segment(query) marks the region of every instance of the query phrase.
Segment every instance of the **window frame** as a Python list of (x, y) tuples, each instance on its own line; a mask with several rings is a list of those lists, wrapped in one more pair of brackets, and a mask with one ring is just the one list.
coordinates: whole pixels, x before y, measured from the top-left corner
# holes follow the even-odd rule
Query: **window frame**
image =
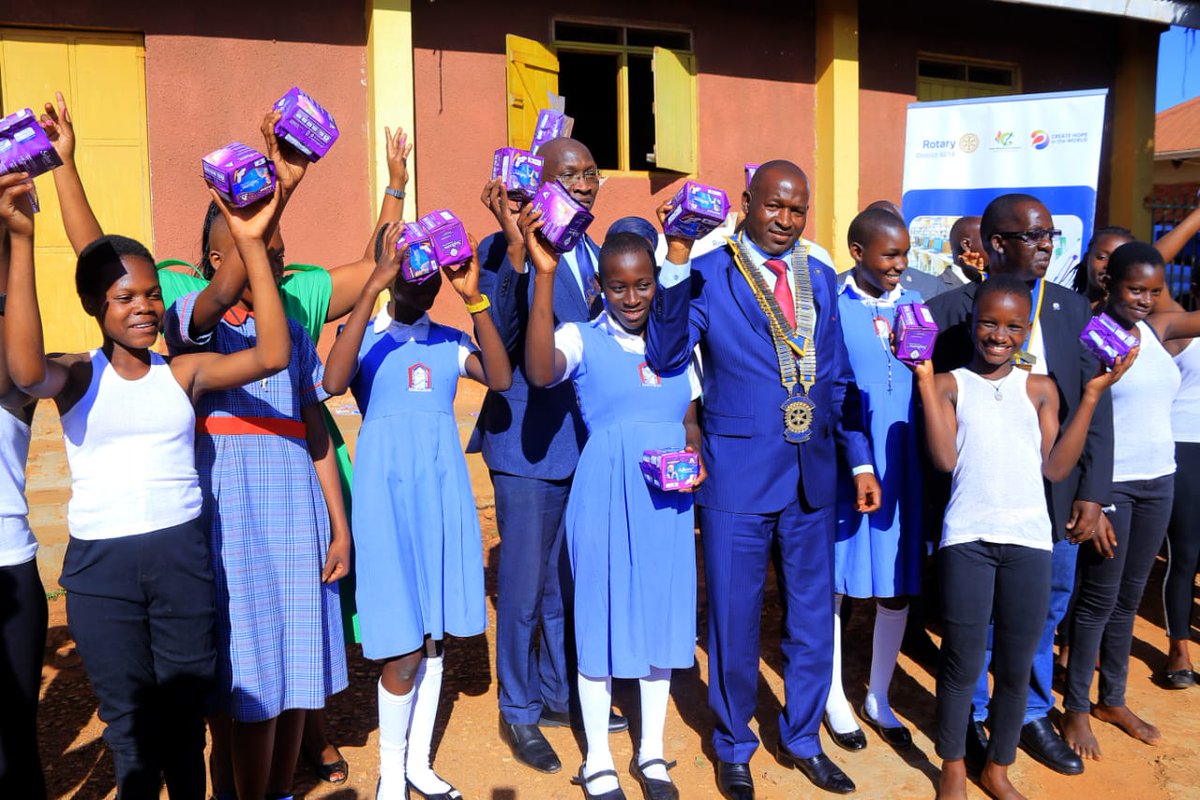
[[(965, 90), (975, 89), (982, 90), (1003, 88), (1001, 84), (984, 83), (974, 82), (967, 79), (961, 80), (923, 77), (920, 73), (921, 63), (930, 61), (966, 67), (968, 78), (970, 67), (980, 67), (1004, 69), (1010, 70), (1012, 74), (1012, 81), (1008, 88), (1007, 94), (1020, 94), (1022, 90), (1022, 75), (1020, 63), (991, 59), (985, 59), (918, 50), (914, 67), (914, 92), (919, 102), (927, 102), (920, 99), (921, 81), (934, 81), (942, 85), (959, 87)], [(976, 95), (965, 94), (960, 97), (946, 99), (966, 99)], [(1004, 96), (1002, 93), (984, 96)]]
[(693, 30), (684, 26), (665, 23), (631, 23), (612, 19), (569, 15), (552, 17), (549, 23), (548, 45), (556, 53), (565, 52), (617, 56), (618, 152), (618, 168), (603, 168), (605, 176), (621, 176), (644, 177), (662, 175), (679, 176), (675, 171), (657, 169), (630, 169), (628, 64), (630, 55), (645, 56), (653, 60), (655, 47), (651, 46), (632, 46), (625, 44), (606, 44), (556, 39), (556, 23), (565, 23), (598, 26), (621, 29), (623, 41), (627, 39), (627, 31), (631, 29), (682, 33), (688, 36), (689, 49), (675, 51), (695, 58)]

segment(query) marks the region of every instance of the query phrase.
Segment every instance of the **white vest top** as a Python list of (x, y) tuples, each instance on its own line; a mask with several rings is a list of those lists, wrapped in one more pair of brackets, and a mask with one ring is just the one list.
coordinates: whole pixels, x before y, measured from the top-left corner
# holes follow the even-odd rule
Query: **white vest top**
[(31, 437), (31, 428), (23, 420), (5, 409), (0, 409), (0, 567), (22, 564), (34, 558), (37, 550), (37, 543), (29, 526), (27, 517), (28, 507), (25, 495), (26, 475), (26, 465)]
[(1197, 339), (1192, 339), (1184, 350), (1174, 357), (1174, 361), (1179, 369), (1181, 377), (1181, 384), (1172, 407), (1172, 429), (1174, 442), (1200, 443), (1200, 346)]
[(72, 495), (68, 508), (68, 525), (71, 536), (86, 540), (108, 539), (152, 532), (188, 522), (201, 514), (202, 497), (194, 462), (195, 409), (163, 358), (152, 352), (148, 374), (136, 380), (121, 379), (100, 349), (91, 354), (92, 377), (85, 395), (61, 418), (72, 481)]
[(1023, 546), (1043, 550), (1052, 550), (1052, 532), (1043, 479), (1042, 438), (1037, 412), (1027, 392), (1028, 372), (1014, 367), (1002, 382), (986, 379), (963, 367), (952, 372), (957, 384), (956, 431), (957, 460), (952, 475), (951, 496), (945, 512), (941, 548), (976, 541)]
[(1173, 404), (1181, 383), (1180, 372), (1152, 329), (1144, 322), (1137, 322), (1140, 338), (1140, 349), (1136, 361), (1111, 389), (1114, 420), (1114, 482), (1151, 479), (1175, 473), (1174, 444), (1171, 421)]

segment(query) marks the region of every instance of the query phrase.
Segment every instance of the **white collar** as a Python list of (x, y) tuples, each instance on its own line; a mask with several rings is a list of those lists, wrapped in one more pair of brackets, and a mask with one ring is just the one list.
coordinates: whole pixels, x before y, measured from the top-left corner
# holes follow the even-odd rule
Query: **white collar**
[(627, 345), (633, 345), (640, 351), (644, 351), (645, 341), (643, 337), (629, 332), (613, 317), (611, 311), (607, 310), (600, 316), (601, 323), (610, 334), (625, 349), (630, 349)]
[(876, 298), (871, 296), (862, 290), (855, 281), (854, 272), (850, 271), (846, 276), (841, 288), (840, 292), (852, 291), (860, 301), (872, 305), (895, 305), (900, 300), (903, 293), (902, 284), (898, 284), (893, 290)]
[(373, 320), (372, 328), (375, 334), (379, 334), (389, 330), (399, 337), (412, 338), (417, 338), (428, 333), (432, 323), (427, 313), (411, 324), (400, 323), (393, 319), (389, 312), (386, 303)]

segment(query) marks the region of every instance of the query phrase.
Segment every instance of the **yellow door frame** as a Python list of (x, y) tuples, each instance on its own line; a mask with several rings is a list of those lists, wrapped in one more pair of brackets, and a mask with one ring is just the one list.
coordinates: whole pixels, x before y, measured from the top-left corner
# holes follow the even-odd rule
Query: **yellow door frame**
[[(415, 85), (412, 34), (412, 0), (366, 0), (369, 122), (370, 167), (372, 207), (372, 218), (381, 204), (388, 174), (384, 127), (402, 127), (413, 139), (415, 127)], [(405, 203), (406, 218), (417, 219), (418, 210), (416, 158), (409, 158), (409, 181)]]
[(845, 245), (849, 223), (858, 212), (859, 170), (859, 91), (858, 4), (827, 0), (818, 0), (816, 12), (816, 53), (817, 71), (815, 125), (815, 179), (811, 190), (816, 201), (815, 240), (829, 251), (838, 269), (843, 270), (851, 267)]

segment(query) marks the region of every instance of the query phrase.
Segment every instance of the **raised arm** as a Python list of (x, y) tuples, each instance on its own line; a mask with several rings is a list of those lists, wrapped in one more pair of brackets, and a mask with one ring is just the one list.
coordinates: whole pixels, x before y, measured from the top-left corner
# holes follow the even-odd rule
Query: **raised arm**
[(497, 178), (489, 181), (484, 187), (480, 200), (496, 219), (507, 244), (506, 253), (509, 261), (517, 272), (522, 273), (526, 270), (524, 237), (517, 223), (520, 208), (514, 210), (502, 180)]
[(76, 257), (89, 244), (102, 236), (103, 232), (88, 201), (75, 161), (76, 142), (71, 115), (62, 92), (55, 92), (55, 104), (46, 103), (44, 107), (45, 112), (40, 118), (40, 123), (63, 163), (61, 167), (53, 171), (54, 184), (59, 200), (65, 230)]
[(932, 361), (926, 360), (914, 366), (925, 424), (927, 447), (933, 467), (941, 472), (952, 473), (957, 461), (956, 382), (951, 374), (934, 374)]
[(32, 183), (21, 183), (29, 177), (24, 173), (11, 173), (0, 177), (0, 215), (8, 229), (9, 253), (9, 272), (4, 326), (5, 332), (5, 355), (12, 382), (29, 396), (39, 398), (56, 398), (66, 390), (70, 377), (67, 366), (56, 359), (46, 358), (34, 270), (34, 226), (29, 195)]
[[(5, 320), (0, 313), (0, 405), (14, 413), (19, 413), (28, 421), (28, 407), (33, 400), (14, 384), (7, 368), (7, 361), (4, 355), (4, 334)], [(0, 296), (7, 291), (9, 264), (8, 236), (6, 224), (0, 219)]]
[(345, 393), (357, 371), (359, 350), (375, 304), (381, 292), (394, 284), (407, 249), (396, 252), (396, 245), (403, 233), (403, 224), (394, 221), (385, 228), (383, 245), (378, 263), (362, 289), (348, 320), (335, 342), (326, 363), (324, 381), (324, 388), (328, 394), (336, 396)]
[(512, 368), (504, 343), (488, 311), (491, 301), (479, 292), (480, 264), (475, 240), (471, 236), (470, 241), (472, 256), (470, 260), (456, 269), (444, 268), (443, 272), (456, 292), (464, 302), (473, 320), (475, 335), (480, 347), (480, 353), (473, 353), (467, 358), (465, 368), (469, 377), (495, 391), (505, 391), (512, 386)]
[[(379, 232), (385, 225), (402, 221), (405, 199), (385, 193), (377, 222), (362, 257), (358, 260), (329, 270), (331, 281), (331, 292), (325, 322), (331, 322), (344, 316), (352, 310), (362, 291), (364, 285), (375, 268), (374, 245)], [(388, 188), (403, 195), (409, 179), (407, 163), (413, 147), (404, 131), (398, 128), (394, 133), (388, 127), (385, 131), (389, 177)]]
[(1117, 361), (1112, 370), (1102, 368), (1086, 385), (1079, 404), (1059, 434), (1059, 404), (1057, 387), (1051, 379), (1043, 376), (1030, 376), (1037, 377), (1038, 411), (1043, 443), (1043, 475), (1051, 482), (1063, 481), (1074, 469), (1082, 454), (1094, 412), (1105, 393), (1128, 369), (1136, 359), (1138, 351), (1137, 347), (1127, 355)]
[(537, 235), (543, 223), (537, 211), (526, 230), (526, 248), (535, 271), (533, 296), (525, 338), (525, 355), (524, 366), (526, 378), (531, 385), (538, 387), (548, 386), (562, 379), (566, 372), (567, 364), (564, 356), (554, 346), (554, 329), (555, 325), (553, 305), (554, 284), (559, 261), (559, 255)]
[(269, 201), (238, 209), (232, 209), (210, 188), (210, 194), (222, 212), (240, 255), (246, 265), (250, 288), (255, 298), (256, 341), (253, 348), (230, 354), (204, 353), (180, 355), (171, 361), (172, 368), (181, 384), (189, 389), (194, 401), (204, 393), (239, 387), (287, 368), (291, 358), (292, 346), (286, 317), (270, 266), (264, 237), (268, 232), (280, 199), (278, 190)]
[[(678, 370), (688, 363), (696, 346), (708, 328), (706, 301), (703, 291), (703, 282), (693, 274), (690, 258), (693, 241), (667, 236), (668, 249), (666, 259), (659, 273), (654, 303), (648, 318), (646, 337), (646, 352), (648, 364), (660, 373)], [(671, 208), (670, 202), (661, 205), (656, 211), (661, 228)]]
[(1163, 342), (1181, 339), (1188, 339), (1200, 336), (1200, 310), (1191, 312), (1173, 311), (1152, 313), (1146, 321), (1156, 331)]

